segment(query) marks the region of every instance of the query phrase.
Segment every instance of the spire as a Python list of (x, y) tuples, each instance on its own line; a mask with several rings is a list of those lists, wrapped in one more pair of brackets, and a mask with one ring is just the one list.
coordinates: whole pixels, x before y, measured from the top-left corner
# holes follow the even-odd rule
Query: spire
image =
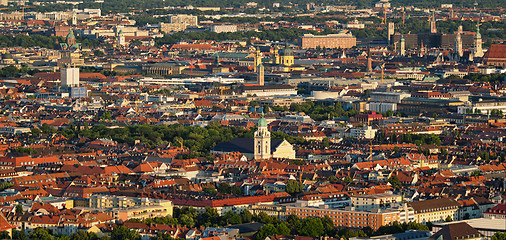
[(482, 44), (482, 40), (479, 27), (480, 23), (478, 21), (476, 29), (476, 34), (474, 40), (474, 44), (473, 57), (483, 57), (484, 53), (483, 54)]
[(404, 35), (401, 35), (400, 44), (400, 54), (401, 56), (405, 56), (405, 40), (403, 36)]
[(368, 54), (367, 61), (367, 72), (370, 72), (368, 73), (372, 72), (372, 61), (371, 54), (370, 45), (368, 45), (368, 51), (367, 56)]
[(430, 25), (430, 29), (431, 33), (437, 33), (436, 23), (435, 16), (434, 12), (432, 12), (432, 16), (429, 16)]
[(477, 38), (481, 38), (480, 30), (479, 25), (480, 27), (480, 23), (478, 20), (477, 24), (476, 33), (475, 37)]

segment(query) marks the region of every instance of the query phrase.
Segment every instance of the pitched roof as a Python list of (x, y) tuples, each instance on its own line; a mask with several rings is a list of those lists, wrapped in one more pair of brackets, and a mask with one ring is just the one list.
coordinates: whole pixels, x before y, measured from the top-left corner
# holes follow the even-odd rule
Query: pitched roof
[(456, 201), (452, 199), (446, 198), (441, 198), (437, 199), (433, 199), (422, 201), (412, 202), (408, 203), (417, 213), (424, 212), (429, 212), (433, 210), (438, 209), (449, 207), (452, 208), (456, 208), (460, 207), (460, 204)]
[[(233, 152), (248, 153), (253, 154), (254, 152), (254, 139), (248, 138), (235, 138), (228, 142), (225, 142), (217, 144), (213, 149), (214, 151), (221, 152)], [(273, 153), (277, 146), (279, 146), (283, 140), (271, 140), (271, 153), (272, 151)]]
[(459, 240), (470, 239), (474, 239), (483, 237), (483, 235), (478, 231), (465, 222), (461, 222), (459, 223), (449, 224), (445, 226), (428, 239), (433, 240), (437, 239), (440, 240), (454, 240), (461, 239)]

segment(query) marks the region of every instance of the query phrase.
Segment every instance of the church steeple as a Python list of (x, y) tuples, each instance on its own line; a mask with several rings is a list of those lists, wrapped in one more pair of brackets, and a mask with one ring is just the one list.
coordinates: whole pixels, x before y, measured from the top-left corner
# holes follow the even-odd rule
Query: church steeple
[(479, 27), (480, 23), (479, 22), (477, 23), (476, 34), (474, 40), (474, 47), (473, 56), (476, 57), (483, 57), (484, 54), (482, 48), (482, 40), (480, 32), (480, 28)]
[(255, 133), (254, 140), (254, 158), (257, 159), (267, 159), (271, 157), (271, 137), (270, 133), (268, 129), (268, 125), (263, 112), (262, 113), (261, 117), (259, 120), (257, 126), (258, 124), (258, 129)]
[(456, 54), (460, 57), (464, 56), (463, 55), (462, 36), (461, 38), (462, 30), (462, 26), (463, 25), (459, 26), (458, 31), (456, 37), (455, 44), (455, 48), (454, 50)]
[(403, 36), (404, 35), (401, 35), (400, 44), (400, 54), (401, 56), (405, 56), (405, 50), (406, 52), (405, 45), (405, 40)]

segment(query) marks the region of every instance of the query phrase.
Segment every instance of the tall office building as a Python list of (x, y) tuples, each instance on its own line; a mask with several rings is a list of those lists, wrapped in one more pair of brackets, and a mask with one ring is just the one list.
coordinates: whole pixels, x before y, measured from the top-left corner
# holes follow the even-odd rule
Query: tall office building
[(395, 23), (393, 22), (389, 22), (388, 25), (388, 41), (389, 45), (391, 41), (391, 36), (395, 34)]
[(264, 74), (264, 66), (260, 63), (257, 67), (257, 82), (259, 86), (264, 86), (265, 77)]
[(72, 67), (68, 67), (66, 68), (62, 68), (61, 71), (61, 85), (65, 87), (75, 87), (79, 86), (79, 68)]

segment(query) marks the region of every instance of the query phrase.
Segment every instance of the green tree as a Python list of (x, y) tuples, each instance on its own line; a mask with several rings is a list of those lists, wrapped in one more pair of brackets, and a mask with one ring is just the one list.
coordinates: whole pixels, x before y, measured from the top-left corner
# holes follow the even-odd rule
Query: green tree
[(298, 194), (302, 192), (303, 190), (303, 185), (301, 182), (294, 180), (288, 180), (288, 181), (286, 184), (286, 192), (293, 195), (294, 194)]
[(183, 214), (178, 220), (178, 221), (181, 225), (190, 226), (188, 227), (193, 227), (195, 224), (195, 222), (192, 216), (185, 214)]
[(491, 238), (491, 240), (506, 240), (506, 233), (496, 232)]
[(113, 240), (139, 240), (141, 239), (139, 233), (133, 230), (131, 230), (127, 228), (124, 226), (121, 226), (114, 228), (110, 235), (110, 239)]
[(53, 240), (54, 238), (52, 234), (50, 233), (48, 229), (42, 228), (37, 228), (32, 231), (28, 234), (29, 239), (46, 240)]
[(328, 148), (330, 146), (330, 142), (329, 138), (325, 137), (325, 139), (324, 137), (322, 141), (322, 145), (324, 148)]
[(95, 55), (93, 56), (100, 57), (101, 57), (105, 55), (103, 51), (102, 53), (102, 51), (97, 49), (98, 50), (94, 50), (93, 54)]
[(248, 210), (246, 209), (241, 212), (241, 218), (243, 223), (249, 223), (251, 222), (253, 218), (253, 214), (250, 214), (252, 213)]
[(170, 234), (164, 234), (160, 232), (158, 232), (156, 236), (150, 238), (152, 239), (149, 240), (174, 240)]
[(205, 188), (204, 191), (205, 192), (209, 194), (215, 194), (219, 191), (215, 190), (217, 189), (213, 187), (207, 187), (209, 188)]
[(219, 183), (218, 192), (225, 194), (230, 194), (231, 190), (231, 188), (229, 184), (228, 183), (222, 182), (223, 183)]
[(388, 180), (388, 181), (394, 189), (399, 190), (402, 188), (402, 184), (398, 178), (397, 176), (391, 176)]
[(452, 222), (453, 220), (453, 218), (449, 215), (445, 218), (445, 222)]
[(302, 221), (302, 227), (299, 231), (300, 234), (304, 236), (316, 237), (323, 236), (325, 231), (323, 224), (321, 219), (319, 218), (307, 217), (309, 218), (304, 218)]
[(0, 239), (10, 239), (10, 237), (9, 232), (5, 231), (1, 231), (0, 234)]
[(22, 214), (23, 212), (23, 207), (19, 204), (17, 205), (16, 205), (15, 209), (15, 213), (18, 214)]
[(15, 240), (27, 240), (28, 238), (24, 231), (23, 230), (21, 231), (13, 230), (12, 233), (12, 239)]
[(92, 232), (78, 231), (78, 232), (71, 234), (69, 238), (73, 240), (97, 240), (99, 239), (97, 235), (96, 234)]
[(334, 236), (335, 234), (335, 228), (334, 223), (330, 217), (326, 215), (321, 219), (324, 229), (325, 235), (328, 236)]
[(229, 211), (224, 214), (223, 218), (225, 222), (226, 223), (222, 225), (233, 225), (240, 224), (242, 223), (242, 219), (240, 215), (232, 211)]

